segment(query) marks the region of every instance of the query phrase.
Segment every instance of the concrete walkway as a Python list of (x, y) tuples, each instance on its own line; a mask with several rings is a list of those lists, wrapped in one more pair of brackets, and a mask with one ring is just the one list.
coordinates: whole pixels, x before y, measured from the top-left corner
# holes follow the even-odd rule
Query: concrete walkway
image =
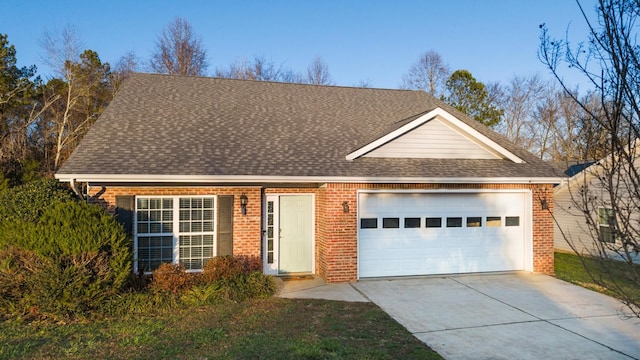
[(321, 299), (354, 302), (366, 302), (370, 301), (367, 299), (349, 283), (326, 284), (321, 277), (314, 277), (301, 280), (284, 280), (277, 278), (279, 290), (278, 296), (285, 298), (302, 298)]
[(370, 280), (349, 284), (325, 284), (319, 279), (315, 285), (302, 285), (293, 281), (284, 283), (281, 296), (299, 298), (321, 298), (346, 301), (373, 301), (414, 335), (448, 359), (640, 359), (640, 319), (623, 320), (620, 314), (623, 308), (619, 302), (609, 297), (545, 275), (524, 273), (497, 274)]

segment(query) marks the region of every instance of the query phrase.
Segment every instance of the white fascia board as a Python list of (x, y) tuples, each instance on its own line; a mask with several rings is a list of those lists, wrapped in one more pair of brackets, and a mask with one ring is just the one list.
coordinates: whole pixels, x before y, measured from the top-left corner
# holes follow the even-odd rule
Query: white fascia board
[(437, 116), (441, 116), (453, 125), (504, 157), (516, 163), (524, 163), (524, 161), (511, 152), (490, 139), (441, 108), (438, 107), (433, 110), (423, 115), (409, 123), (368, 144), (361, 148), (347, 155), (345, 160), (354, 160), (398, 137), (422, 125)]
[(491, 178), (457, 177), (448, 178), (444, 177), (353, 177), (311, 176), (307, 177), (301, 176), (219, 176), (197, 175), (155, 175), (133, 174), (128, 175), (106, 174), (56, 174), (55, 178), (64, 182), (74, 182), (117, 183), (215, 183), (221, 184), (228, 183), (355, 183), (392, 183), (396, 184), (411, 183), (429, 183), (482, 184), (561, 184), (565, 178), (553, 177), (528, 178), (522, 177), (499, 177)]

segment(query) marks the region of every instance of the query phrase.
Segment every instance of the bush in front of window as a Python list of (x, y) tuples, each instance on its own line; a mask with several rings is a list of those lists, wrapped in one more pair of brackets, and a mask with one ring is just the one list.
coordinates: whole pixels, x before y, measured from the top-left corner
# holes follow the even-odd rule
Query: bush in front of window
[(186, 268), (182, 264), (162, 263), (152, 274), (152, 279), (150, 285), (151, 290), (156, 293), (163, 293), (180, 294), (191, 287), (195, 282), (196, 278), (195, 274), (189, 273), (186, 272)]
[(236, 256), (224, 256), (214, 257), (206, 263), (200, 276), (200, 283), (205, 285), (215, 286), (219, 297), (225, 300), (242, 301), (252, 298), (273, 296), (277, 289), (273, 278), (262, 273), (262, 262), (260, 258), (256, 256), (234, 255)]
[(260, 257), (252, 256), (237, 255), (235, 256), (221, 256), (210, 259), (205, 265), (202, 273), (188, 273), (183, 265), (179, 264), (164, 263), (153, 272), (150, 288), (155, 294), (180, 295), (183, 302), (187, 305), (203, 305), (213, 303), (220, 300), (242, 301), (252, 298), (273, 296), (277, 288), (272, 277), (262, 274), (262, 263)]
[(242, 274), (247, 275), (254, 272), (262, 272), (262, 262), (260, 258), (256, 256), (235, 255), (233, 256), (218, 256), (211, 259), (205, 263), (201, 276), (202, 282), (208, 283), (212, 283), (221, 279), (228, 278), (233, 276)]

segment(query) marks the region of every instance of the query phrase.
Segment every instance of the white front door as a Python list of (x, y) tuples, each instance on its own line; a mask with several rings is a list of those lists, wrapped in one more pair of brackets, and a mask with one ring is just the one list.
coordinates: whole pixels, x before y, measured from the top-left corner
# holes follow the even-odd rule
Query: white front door
[(311, 273), (313, 269), (313, 195), (267, 195), (266, 200), (265, 218), (264, 257), (265, 273), (270, 274)]

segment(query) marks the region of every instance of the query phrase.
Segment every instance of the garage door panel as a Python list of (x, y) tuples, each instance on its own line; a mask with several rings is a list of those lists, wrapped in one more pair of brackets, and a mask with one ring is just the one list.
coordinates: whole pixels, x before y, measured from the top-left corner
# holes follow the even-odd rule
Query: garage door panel
[[(377, 218), (378, 228), (372, 229), (359, 229), (359, 277), (394, 276), (516, 270), (524, 270), (524, 243), (525, 193), (419, 193), (413, 194), (401, 193), (364, 193), (359, 195), (359, 218)], [(385, 218), (399, 218), (400, 227), (391, 229), (382, 227)], [(407, 217), (420, 219), (420, 228), (404, 228), (404, 221)], [(426, 218), (441, 218), (441, 227), (430, 228), (426, 227)], [(462, 227), (447, 227), (447, 217), (461, 218)], [(518, 217), (518, 226), (506, 226), (506, 216)], [(492, 227), (487, 225), (488, 217), (492, 218)]]

